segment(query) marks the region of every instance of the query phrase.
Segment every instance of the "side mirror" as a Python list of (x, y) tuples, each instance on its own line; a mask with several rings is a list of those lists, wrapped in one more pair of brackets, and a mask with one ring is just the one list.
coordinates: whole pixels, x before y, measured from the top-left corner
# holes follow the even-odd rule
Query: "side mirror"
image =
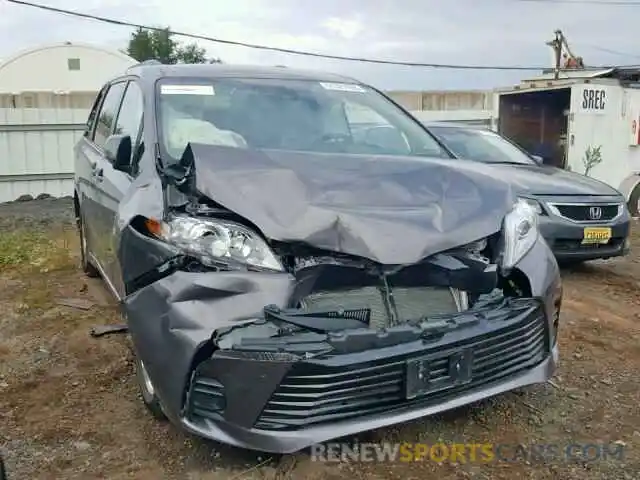
[(106, 158), (113, 166), (114, 169), (129, 173), (132, 150), (132, 146), (131, 137), (128, 135), (115, 134), (108, 137), (105, 143), (104, 149)]

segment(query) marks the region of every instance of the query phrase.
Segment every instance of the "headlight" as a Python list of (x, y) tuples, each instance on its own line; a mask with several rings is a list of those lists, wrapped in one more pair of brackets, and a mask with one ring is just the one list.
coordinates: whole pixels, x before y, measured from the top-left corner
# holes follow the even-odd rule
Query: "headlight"
[(537, 200), (529, 198), (523, 197), (519, 197), (519, 199), (517, 199), (526, 203), (534, 210), (536, 214), (543, 214), (543, 211), (541, 205)]
[(177, 216), (150, 229), (156, 236), (181, 249), (187, 254), (192, 255), (207, 266), (231, 265), (238, 264), (278, 271), (284, 270), (282, 265), (270, 248), (258, 235), (243, 226), (230, 222), (182, 216)]
[(504, 269), (509, 269), (516, 265), (529, 251), (535, 243), (538, 237), (538, 233), (537, 214), (528, 202), (519, 198), (511, 212), (506, 215), (503, 223), (502, 240), (502, 253), (500, 265)]

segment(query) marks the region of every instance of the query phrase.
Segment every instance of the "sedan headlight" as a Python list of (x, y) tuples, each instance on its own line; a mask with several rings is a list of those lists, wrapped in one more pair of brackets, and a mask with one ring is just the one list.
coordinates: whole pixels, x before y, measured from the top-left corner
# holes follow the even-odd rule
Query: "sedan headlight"
[(519, 197), (519, 201), (520, 200), (526, 203), (534, 210), (536, 214), (543, 214), (543, 210), (541, 205), (537, 200), (530, 198), (523, 197)]
[(539, 234), (537, 213), (528, 202), (519, 198), (511, 212), (506, 215), (504, 220), (502, 234), (502, 253), (500, 265), (504, 269), (509, 269), (515, 266), (531, 249), (537, 240)]
[(206, 266), (235, 265), (249, 266), (277, 271), (284, 271), (281, 263), (264, 240), (255, 233), (241, 225), (230, 222), (184, 216), (176, 216), (165, 222), (159, 223), (148, 221), (148, 230), (163, 240), (182, 250), (187, 254), (195, 257)]

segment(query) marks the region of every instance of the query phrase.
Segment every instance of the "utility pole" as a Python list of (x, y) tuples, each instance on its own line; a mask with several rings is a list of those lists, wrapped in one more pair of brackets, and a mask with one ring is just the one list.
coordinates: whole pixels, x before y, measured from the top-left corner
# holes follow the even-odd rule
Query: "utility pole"
[(551, 41), (545, 43), (554, 50), (555, 59), (554, 79), (559, 79), (560, 70), (561, 66), (561, 58), (564, 38), (562, 33), (559, 29), (554, 32), (555, 38)]

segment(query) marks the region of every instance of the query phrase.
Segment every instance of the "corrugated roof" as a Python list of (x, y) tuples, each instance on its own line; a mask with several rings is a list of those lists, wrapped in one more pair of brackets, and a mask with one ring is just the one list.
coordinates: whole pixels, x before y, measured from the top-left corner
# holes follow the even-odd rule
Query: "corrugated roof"
[(546, 90), (550, 89), (567, 88), (576, 83), (586, 83), (601, 78), (603, 82), (616, 83), (623, 85), (627, 84), (631, 81), (640, 82), (640, 66), (625, 66), (623, 67), (613, 67), (599, 70), (589, 69), (577, 70), (579, 69), (564, 70), (559, 71), (559, 78), (555, 79), (554, 70), (550, 69), (543, 71), (542, 75), (536, 77), (523, 79), (519, 84), (508, 87), (497, 88), (494, 91), (500, 94), (507, 93), (514, 93), (524, 91)]
[[(610, 69), (596, 70), (560, 70), (558, 79), (573, 79), (596, 78), (607, 76), (615, 71), (615, 68), (608, 68)], [(541, 75), (536, 77), (523, 79), (521, 82), (527, 82), (549, 80), (555, 80), (555, 72), (552, 70), (546, 71)]]
[[(636, 75), (640, 75), (640, 65), (636, 66), (629, 66), (613, 67), (605, 69), (595, 70), (591, 69), (579, 70), (580, 69), (562, 70), (559, 73), (559, 80), (566, 79), (582, 79), (605, 78), (620, 78), (621, 76)], [(555, 80), (555, 73), (554, 69), (544, 70), (542, 75), (534, 78), (523, 79), (522, 82), (526, 82), (548, 80)]]

